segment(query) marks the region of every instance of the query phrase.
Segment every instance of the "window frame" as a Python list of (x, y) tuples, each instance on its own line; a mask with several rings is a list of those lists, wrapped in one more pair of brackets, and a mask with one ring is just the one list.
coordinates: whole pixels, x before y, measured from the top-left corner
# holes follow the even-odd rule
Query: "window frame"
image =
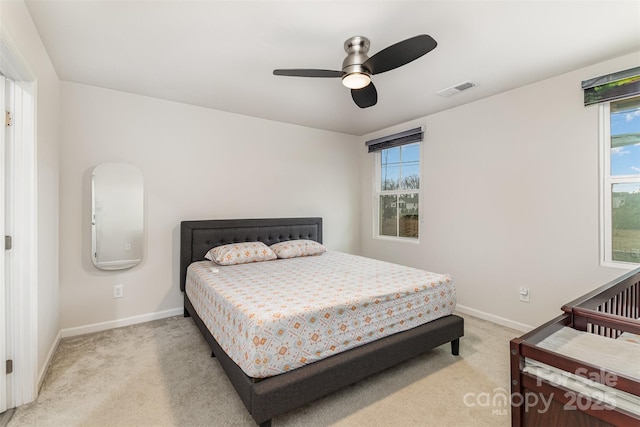
[[(422, 157), (423, 149), (423, 140), (407, 143), (401, 147), (417, 144), (418, 147), (419, 171), (418, 175), (420, 184), (418, 189), (411, 189), (381, 190), (382, 176), (382, 154), (386, 149), (380, 150), (375, 152), (374, 160), (373, 189), (373, 212), (374, 216), (373, 225), (373, 238), (379, 240), (383, 240), (401, 242), (412, 244), (419, 244), (422, 233), (422, 201), (422, 190), (423, 161)], [(380, 234), (380, 198), (383, 196), (394, 195), (398, 196), (402, 194), (418, 194), (418, 237), (389, 236)], [(400, 216), (398, 211), (397, 216), (398, 224), (398, 233)], [(399, 202), (395, 209), (400, 209)], [(390, 147), (389, 149), (397, 147)]]
[[(599, 183), (600, 227), (600, 265), (604, 267), (620, 268), (630, 270), (640, 267), (640, 258), (637, 263), (613, 260), (612, 204), (612, 187), (614, 184), (635, 183), (640, 183), (640, 174), (634, 175), (623, 175), (611, 176), (611, 102), (618, 102), (620, 99), (599, 103), (599, 168), (600, 172)], [(623, 98), (621, 99), (629, 99), (639, 97), (636, 95)]]

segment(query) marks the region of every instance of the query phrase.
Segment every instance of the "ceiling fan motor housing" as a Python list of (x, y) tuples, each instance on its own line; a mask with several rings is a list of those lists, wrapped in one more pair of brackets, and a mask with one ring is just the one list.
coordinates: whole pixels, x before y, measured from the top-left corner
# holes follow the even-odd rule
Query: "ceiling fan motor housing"
[(361, 65), (370, 57), (367, 56), (370, 46), (370, 42), (366, 37), (360, 36), (354, 36), (345, 41), (344, 48), (348, 55), (344, 60), (342, 66), (342, 70), (345, 74), (358, 73), (362, 73), (370, 76), (371, 72)]

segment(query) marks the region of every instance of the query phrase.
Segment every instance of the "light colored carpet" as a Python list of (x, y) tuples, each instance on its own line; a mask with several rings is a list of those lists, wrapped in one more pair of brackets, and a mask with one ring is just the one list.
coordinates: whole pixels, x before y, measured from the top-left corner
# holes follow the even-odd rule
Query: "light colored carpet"
[[(62, 340), (52, 362), (38, 399), (33, 403), (17, 408), (7, 426), (256, 426), (253, 422), (191, 318), (172, 317), (160, 320)], [(273, 419), (273, 426), (510, 426), (509, 407), (492, 404), (492, 398), (507, 395), (509, 388), (509, 340), (522, 333), (465, 314), (465, 336), (461, 339), (460, 356), (451, 356), (449, 343), (303, 407)]]

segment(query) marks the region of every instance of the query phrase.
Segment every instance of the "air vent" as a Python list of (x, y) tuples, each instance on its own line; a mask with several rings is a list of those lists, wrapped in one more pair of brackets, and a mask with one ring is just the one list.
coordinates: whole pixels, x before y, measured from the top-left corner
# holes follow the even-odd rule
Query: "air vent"
[(449, 97), (456, 94), (476, 86), (473, 82), (466, 81), (440, 91), (436, 92), (439, 95), (445, 97)]

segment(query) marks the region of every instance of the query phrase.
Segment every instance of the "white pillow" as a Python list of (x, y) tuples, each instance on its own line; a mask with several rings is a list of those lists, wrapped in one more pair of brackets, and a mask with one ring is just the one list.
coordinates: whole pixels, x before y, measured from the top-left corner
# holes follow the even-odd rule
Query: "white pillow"
[(205, 258), (214, 262), (220, 265), (232, 265), (255, 262), (272, 260), (277, 258), (276, 254), (267, 246), (261, 242), (243, 242), (224, 245), (213, 248), (206, 253)]
[(323, 245), (315, 241), (302, 239), (300, 240), (294, 240), (281, 242), (271, 245), (270, 247), (277, 256), (277, 257), (282, 259), (306, 256), (320, 255), (328, 250)]

